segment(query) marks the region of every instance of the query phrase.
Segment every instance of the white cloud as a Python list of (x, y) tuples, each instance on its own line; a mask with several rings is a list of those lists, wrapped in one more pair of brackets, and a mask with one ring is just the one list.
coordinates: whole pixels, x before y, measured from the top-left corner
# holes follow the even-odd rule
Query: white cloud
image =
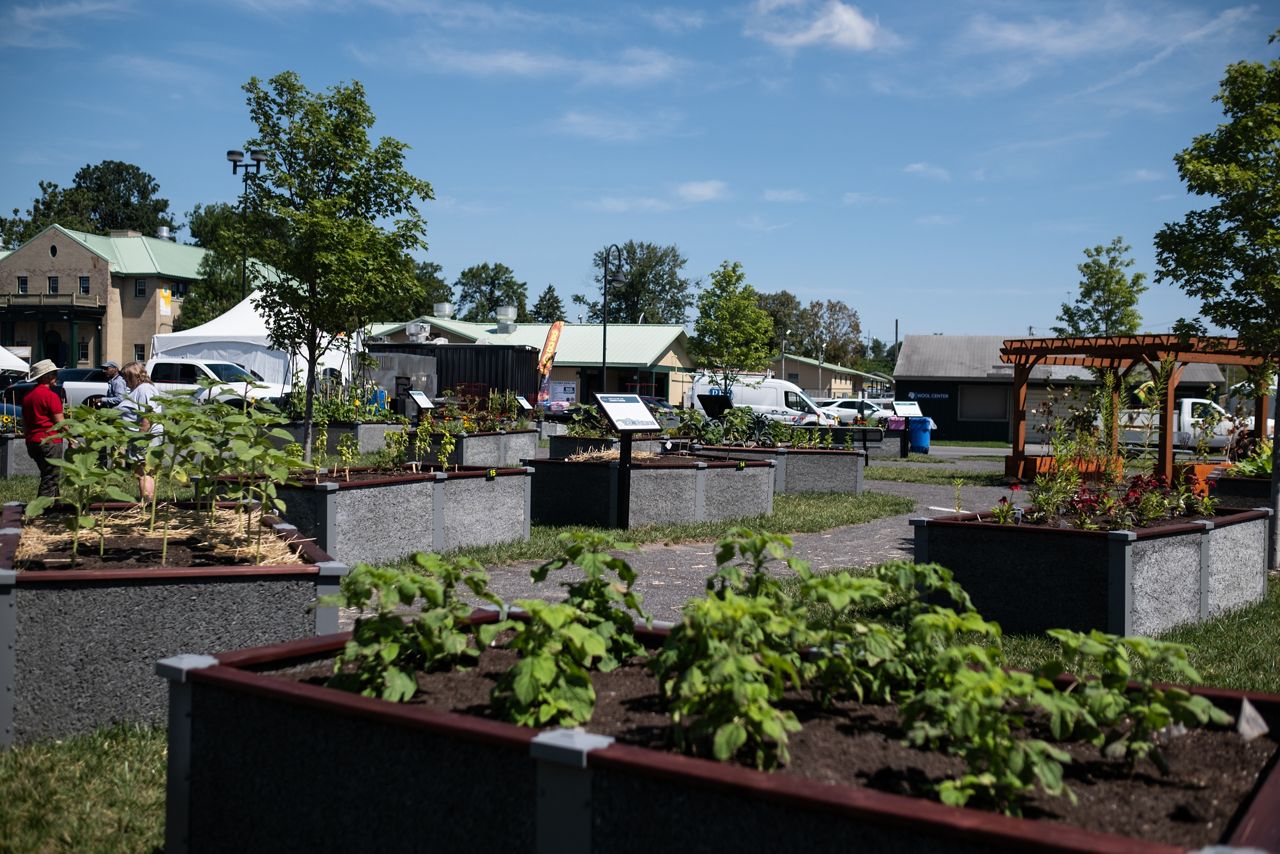
[(875, 21), (865, 17), (857, 7), (837, 0), (828, 0), (815, 10), (808, 0), (763, 0), (757, 3), (745, 29), (746, 34), (787, 50), (818, 46), (825, 46), (844, 50), (867, 51), (896, 45), (900, 41), (895, 35)]
[(917, 225), (932, 226), (948, 226), (953, 225), (959, 222), (959, 217), (954, 215), (931, 214), (918, 217), (915, 221)]
[(1140, 168), (1132, 170), (1125, 175), (1125, 180), (1129, 182), (1150, 182), (1163, 180), (1165, 176), (1161, 173), (1154, 170)]
[(728, 188), (724, 181), (716, 180), (704, 180), (683, 183), (676, 187), (676, 195), (680, 200), (690, 203), (700, 203), (717, 200), (725, 197)]
[(98, 19), (117, 16), (133, 10), (133, 0), (71, 0), (63, 3), (37, 3), (13, 6), (0, 17), (0, 45), (40, 49), (67, 48), (76, 43), (66, 36), (66, 29), (79, 18)]
[(656, 9), (649, 9), (641, 14), (656, 28), (673, 33), (684, 33), (699, 30), (706, 22), (705, 17), (699, 12), (687, 10), (676, 7), (664, 7)]
[(845, 206), (859, 206), (885, 203), (891, 201), (890, 199), (873, 194), (860, 192), (847, 192), (842, 195), (841, 204)]
[(747, 230), (762, 233), (767, 233), (783, 229), (789, 227), (790, 223), (772, 223), (765, 220), (758, 215), (753, 215), (737, 221), (738, 226)]
[(914, 174), (937, 180), (946, 181), (952, 180), (950, 174), (946, 169), (923, 162), (917, 162), (909, 164), (903, 168), (903, 172), (909, 174)]
[(807, 194), (800, 190), (796, 189), (768, 189), (763, 192), (762, 196), (765, 201), (771, 202), (794, 203), (803, 202), (808, 200)]
[(399, 62), (406, 56), (411, 57), (407, 63), (424, 70), (480, 77), (508, 76), (534, 78), (569, 77), (587, 85), (637, 86), (656, 82), (673, 77), (684, 67), (684, 61), (659, 50), (632, 48), (622, 51), (615, 60), (609, 61), (571, 57), (555, 53), (541, 53), (515, 49), (480, 51), (470, 51), (431, 44), (416, 43), (393, 50), (352, 50), (357, 59), (371, 65)]
[(654, 197), (620, 197), (608, 196), (585, 204), (588, 209), (606, 213), (628, 213), (632, 212), (655, 213), (669, 211), (672, 207), (671, 203)]
[(661, 113), (643, 117), (632, 117), (598, 114), (574, 110), (568, 110), (553, 123), (554, 130), (561, 134), (609, 142), (627, 142), (673, 135), (683, 118), (678, 113)]

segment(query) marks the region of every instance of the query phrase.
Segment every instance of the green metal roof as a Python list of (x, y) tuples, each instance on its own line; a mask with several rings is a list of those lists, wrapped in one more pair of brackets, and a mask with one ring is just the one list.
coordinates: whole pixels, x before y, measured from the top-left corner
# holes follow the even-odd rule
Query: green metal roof
[[(869, 373), (846, 367), (835, 363), (825, 362), (819, 362), (818, 360), (793, 354), (785, 354), (786, 360), (815, 366), (821, 366), (824, 370), (828, 370), (838, 374), (841, 373), (857, 375), (882, 381), (892, 381), (892, 379), (879, 374)], [(775, 357), (772, 361), (776, 362), (780, 361), (782, 357)]]
[[(676, 324), (611, 324), (608, 328), (608, 363), (614, 367), (649, 367), (656, 364), (676, 343), (684, 344), (687, 337), (684, 326)], [(551, 324), (539, 323), (520, 323), (512, 332), (499, 332), (496, 324), (478, 323), (435, 317), (422, 317), (420, 321), (431, 326), (433, 334), (436, 330), (479, 343), (527, 345), (542, 350)], [(600, 365), (603, 326), (595, 324), (566, 324), (559, 340), (555, 361), (556, 365), (577, 366)], [(388, 335), (402, 330), (408, 323), (386, 324), (372, 324), (370, 335)]]
[(146, 236), (130, 237), (112, 237), (71, 230), (58, 225), (48, 227), (57, 230), (109, 261), (112, 274), (131, 276), (160, 276), (182, 279), (195, 280), (199, 278), (198, 269), (207, 249)]
[(0, 249), (0, 260), (2, 260), (10, 254), (11, 254), (11, 250), (6, 250)]

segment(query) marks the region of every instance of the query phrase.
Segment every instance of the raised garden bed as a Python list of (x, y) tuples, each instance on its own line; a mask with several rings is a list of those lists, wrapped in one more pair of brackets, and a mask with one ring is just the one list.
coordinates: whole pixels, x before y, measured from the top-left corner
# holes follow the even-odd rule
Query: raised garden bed
[(26, 450), (24, 437), (17, 435), (0, 435), (0, 477), (7, 478), (28, 475), (38, 475), (38, 469), (34, 461), (29, 455)]
[(1219, 500), (1220, 506), (1228, 508), (1251, 509), (1270, 506), (1271, 477), (1248, 477), (1234, 476), (1224, 472), (1210, 480), (1215, 485), (1211, 488), (1213, 496)]
[[(679, 456), (666, 456), (635, 462), (630, 477), (630, 526), (738, 519), (772, 513), (775, 470), (773, 461), (727, 461)], [(549, 525), (584, 525), (617, 528), (617, 483), (620, 463), (616, 460), (571, 462), (566, 460), (539, 460), (532, 479), (532, 521)]]
[[(1011, 480), (1022, 482), (1033, 482), (1037, 475), (1053, 471), (1059, 463), (1056, 457), (1040, 455), (1025, 455), (1019, 458), (1009, 455), (1004, 458), (1005, 477)], [(1067, 465), (1080, 471), (1085, 480), (1101, 478), (1106, 472), (1104, 461), (1072, 459), (1064, 461)], [(1124, 463), (1122, 458), (1116, 457), (1112, 464), (1112, 471), (1123, 471)]]
[[(593, 438), (574, 437), (566, 435), (554, 435), (549, 438), (549, 459), (561, 459), (587, 452), (615, 450), (619, 449), (621, 440), (615, 437)], [(646, 435), (633, 438), (633, 453), (648, 453), (659, 454), (687, 447), (689, 443), (688, 439)]]
[[(283, 849), (396, 849), (422, 831), (423, 810), (450, 818), (431, 825), (430, 845), (439, 850), (656, 850), (673, 842), (694, 851), (847, 850), (920, 851), (1050, 850), (1068, 852), (1173, 852), (1184, 846), (1075, 826), (1053, 815), (1054, 799), (1040, 803), (1039, 820), (1012, 818), (890, 792), (927, 781), (926, 756), (864, 775), (850, 770), (852, 764), (880, 761), (824, 748), (821, 739), (807, 750), (830, 770), (807, 777), (790, 771), (772, 773), (668, 752), (653, 717), (655, 696), (621, 694), (611, 719), (616, 738), (586, 730), (534, 730), (451, 709), (483, 707), (465, 696), (401, 705), (340, 691), (304, 679), (344, 647), (348, 634), (212, 656), (184, 656), (160, 662), (156, 670), (171, 684), (166, 850)], [(1213, 733), (1261, 770), (1255, 785), (1243, 774), (1221, 825), (1197, 830), (1211, 842), (1273, 851), (1280, 842), (1280, 777), (1274, 770), (1274, 740), (1243, 744), (1229, 732)], [(1109, 779), (1120, 787), (1100, 811), (1115, 827), (1140, 825), (1128, 786), (1161, 788), (1169, 800), (1157, 811), (1165, 826), (1197, 821), (1195, 805), (1223, 794), (1217, 784), (1200, 783), (1086, 771), (1069, 784), (1094, 786)], [(868, 714), (834, 715), (826, 727), (838, 741), (853, 728), (901, 750), (892, 722), (868, 707)], [(1273, 725), (1280, 715), (1280, 697), (1198, 689), (1228, 713), (1237, 714), (1245, 695)], [(359, 822), (331, 805), (334, 791), (360, 791)], [(607, 690), (598, 689), (597, 717), (605, 717)], [(480, 697), (492, 685), (481, 664)], [(244, 774), (244, 756), (254, 756), (254, 774)], [(657, 633), (639, 631), (642, 641), (658, 643)], [(796, 755), (806, 750), (795, 736)]]
[(285, 518), (335, 558), (349, 563), (386, 563), (420, 551), (447, 551), (462, 547), (528, 539), (530, 527), (530, 477), (534, 470), (525, 467), (485, 468), (466, 468), (389, 474), (366, 468), (352, 468), (349, 482), (339, 470), (316, 483), (308, 480), (291, 481), (277, 489), (286, 506)]
[[(357, 452), (362, 454), (380, 451), (386, 447), (385, 437), (388, 432), (393, 432), (407, 429), (406, 425), (398, 423), (368, 422), (366, 423), (330, 423), (326, 425), (313, 424), (313, 442), (317, 431), (323, 429), (327, 432), (326, 451), (330, 456), (337, 455), (340, 443), (345, 435), (353, 435), (357, 443)], [(293, 436), (293, 441), (302, 443), (304, 435), (304, 425), (299, 422), (291, 422), (283, 425), (283, 429)]]
[[(521, 430), (454, 434), (455, 447), (448, 457), (447, 464), (452, 466), (515, 467), (523, 465), (525, 460), (534, 460), (538, 447), (538, 430)], [(431, 441), (429, 445), (423, 436), (423, 448), (420, 454), (421, 461), (432, 463), (439, 461), (439, 434), (431, 434)]]
[(864, 451), (833, 450), (800, 448), (782, 448), (694, 446), (699, 455), (728, 459), (771, 460), (776, 463), (775, 493), (826, 492), (858, 495), (862, 494), (866, 455)]
[[(279, 565), (154, 566), (136, 560), (126, 568), (15, 570), (15, 557), (24, 525), (22, 504), (6, 504), (0, 514), (0, 743), (6, 746), (38, 739), (63, 737), (118, 721), (164, 722), (167, 697), (152, 675), (154, 659), (194, 648), (216, 650), (277, 642), (306, 635), (337, 631), (336, 608), (309, 609), (317, 596), (334, 592), (347, 567), (298, 535), (293, 527), (267, 517), (274, 529), (265, 536), (283, 538), (303, 562)], [(82, 543), (82, 549), (96, 558), (96, 549)]]
[(1054, 627), (1152, 636), (1180, 624), (1195, 622), (1259, 601), (1265, 595), (1267, 571), (1266, 542), (1270, 511), (1223, 511), (1213, 520), (1171, 524), (1135, 531), (1090, 531), (1035, 525), (999, 525), (975, 513), (913, 519), (916, 563), (934, 562), (949, 568), (974, 601), (974, 607), (1009, 633), (1038, 633)]

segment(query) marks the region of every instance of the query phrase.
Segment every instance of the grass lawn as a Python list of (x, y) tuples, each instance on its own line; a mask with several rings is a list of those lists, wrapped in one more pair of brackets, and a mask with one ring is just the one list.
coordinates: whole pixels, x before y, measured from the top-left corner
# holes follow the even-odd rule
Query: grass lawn
[(870, 481), (904, 482), (943, 485), (953, 485), (956, 480), (962, 481), (961, 486), (1002, 486), (1005, 478), (1002, 472), (982, 472), (968, 471), (951, 468), (937, 468), (930, 466), (877, 466), (873, 464), (866, 469), (865, 478)]
[[(822, 531), (841, 526), (859, 524), (881, 518), (910, 512), (915, 505), (910, 499), (864, 491), (860, 496), (825, 493), (795, 493), (775, 495), (773, 515), (741, 520), (641, 527), (618, 533), (619, 538), (634, 543), (673, 543), (717, 540), (736, 526), (777, 533), (797, 533)], [(488, 567), (528, 560), (547, 560), (560, 554), (557, 538), (562, 532), (591, 529), (572, 526), (545, 526), (533, 525), (529, 541), (462, 549), (457, 553), (472, 557)]]
[(158, 850), (163, 842), (166, 759), (166, 734), (164, 729), (119, 726), (63, 740), (43, 742), (0, 752), (0, 850), (19, 852), (47, 852), (69, 850), (104, 852), (146, 852)]
[(15, 501), (28, 502), (36, 496), (38, 485), (38, 476), (17, 476), (9, 478), (0, 478), (0, 502), (10, 502)]

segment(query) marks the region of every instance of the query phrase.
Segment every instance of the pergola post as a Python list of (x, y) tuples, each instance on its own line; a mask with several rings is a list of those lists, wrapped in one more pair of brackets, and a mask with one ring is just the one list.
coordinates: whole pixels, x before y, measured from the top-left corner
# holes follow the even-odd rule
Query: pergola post
[(1173, 438), (1176, 388), (1185, 365), (1176, 362), (1172, 370), (1161, 401), (1161, 414), (1158, 453), (1154, 474), (1171, 484), (1173, 480)]
[(1253, 439), (1260, 439), (1268, 436), (1267, 430), (1267, 426), (1270, 397), (1264, 394), (1255, 399)]
[(1020, 478), (1026, 455), (1025, 451), (1026, 439), (1026, 416), (1027, 388), (1033, 364), (1023, 364), (1019, 363), (1014, 365), (1012, 402), (1013, 408), (1012, 451), (1006, 466), (1006, 476), (1012, 478)]

